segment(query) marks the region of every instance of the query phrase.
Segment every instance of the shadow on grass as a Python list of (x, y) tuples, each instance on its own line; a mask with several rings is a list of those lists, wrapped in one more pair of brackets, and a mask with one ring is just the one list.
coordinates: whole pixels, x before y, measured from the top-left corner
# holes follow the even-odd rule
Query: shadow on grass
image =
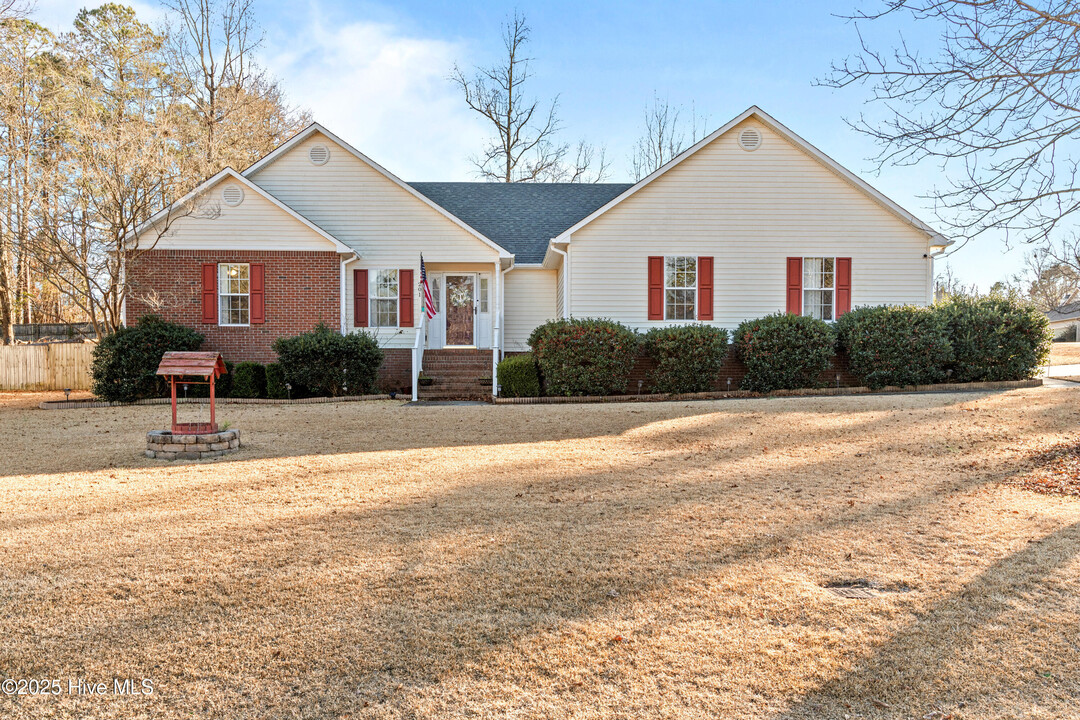
[[(618, 436), (661, 420), (700, 417), (727, 419), (730, 433), (740, 432), (740, 418), (783, 412), (802, 412), (804, 407), (823, 417), (865, 414), (865, 397), (826, 397), (818, 398), (773, 398), (614, 405), (442, 407), (414, 408), (388, 403), (365, 403), (285, 406), (236, 405), (217, 415), (240, 430), (244, 449), (235, 457), (200, 462), (196, 465), (243, 462), (254, 459), (297, 458), (357, 453), (496, 446)], [(121, 468), (172, 468), (188, 466), (189, 462), (150, 460), (143, 457), (146, 431), (168, 425), (168, 408), (150, 406), (54, 411), (0, 409), (0, 421), (5, 427), (0, 477), (22, 475), (51, 475)], [(927, 396), (909, 395), (875, 399), (884, 403), (873, 414), (922, 406)], [(931, 406), (942, 408), (986, 398), (985, 392), (933, 395)], [(60, 438), (57, 452), (46, 451)], [(692, 438), (692, 434), (679, 433), (677, 438)]]
[[(1080, 522), (1060, 528), (996, 562), (919, 615), (916, 619), (893, 636), (868, 648), (863, 657), (855, 659), (856, 667), (798, 699), (792, 708), (778, 717), (785, 719), (856, 716), (881, 718), (950, 717), (968, 707), (968, 713), (956, 717), (978, 717), (990, 710), (1013, 709), (1017, 715), (1054, 715), (1057, 709), (1075, 707), (1080, 689), (1073, 672), (1080, 663), (1080, 633), (1075, 613), (1049, 613), (1046, 606), (1049, 597), (1059, 601), (1065, 589), (1051, 577), (1066, 568), (1080, 553)], [(960, 669), (975, 655), (986, 672), (1020, 660), (1021, 672), (1011, 674), (1005, 691), (979, 676), (965, 675)], [(1039, 626), (1059, 624), (1055, 631), (1042, 633)]]
[[(331, 495), (321, 508), (317, 495), (349, 488), (332, 483), (335, 473), (364, 478), (369, 453), (343, 459), (344, 464), (295, 481), (304, 507), (264, 520), (261, 487), (290, 478), (253, 477), (229, 492), (205, 482), (133, 498), (111, 510), (115, 538), (76, 520), (40, 515), (35, 525), (5, 520), (5, 536), (37, 527), (58, 548), (75, 548), (75, 557), (36, 549), (0, 583), (0, 596), (22, 623), (0, 622), (10, 632), (0, 647), (0, 664), (32, 674), (92, 674), (107, 668), (139, 674), (155, 667), (165, 678), (155, 714), (182, 716), (203, 712), (208, 688), (215, 707), (234, 717), (276, 715), (329, 716), (378, 706), (398, 715), (423, 715), (416, 698), (464, 675), (497, 684), (501, 672), (494, 658), (543, 633), (620, 610), (674, 585), (768, 560), (831, 533), (855, 530), (880, 542), (878, 523), (899, 516), (912, 528), (929, 526), (948, 499), (1013, 473), (1009, 460), (964, 473), (938, 461), (939, 475), (907, 478), (872, 502), (864, 502), (851, 483), (905, 454), (934, 460), (923, 417), (877, 413), (847, 421), (847, 452), (877, 449), (881, 457), (861, 458), (839, 469), (834, 458), (782, 459), (783, 452), (841, 439), (824, 426), (768, 442), (778, 464), (758, 465), (762, 438), (736, 432), (739, 418), (718, 413), (681, 418), (702, 427), (620, 425), (634, 436), (643, 453), (582, 471), (554, 463), (538, 472), (532, 464), (490, 464), (442, 489), (341, 504)], [(926, 660), (911, 681), (917, 691), (936, 698), (926, 687), (972, 623), (963, 610), (974, 606), (976, 624), (1000, 616), (1017, 596), (1076, 553), (1076, 525), (1051, 533), (1038, 552), (1032, 547), (995, 564), (959, 594), (941, 601), (908, 633), (874, 648), (868, 670), (870, 677)], [(861, 673), (832, 681), (798, 702), (791, 718), (866, 697), (897, 705), (922, 699), (899, 684), (879, 698), (860, 689)], [(783, 504), (800, 504), (782, 525), (756, 521)], [(882, 426), (899, 427), (894, 447), (882, 447), (872, 439)], [(182, 500), (183, 512), (159, 510)], [(544, 673), (544, 667), (512, 671)], [(100, 539), (88, 544), (81, 532)]]

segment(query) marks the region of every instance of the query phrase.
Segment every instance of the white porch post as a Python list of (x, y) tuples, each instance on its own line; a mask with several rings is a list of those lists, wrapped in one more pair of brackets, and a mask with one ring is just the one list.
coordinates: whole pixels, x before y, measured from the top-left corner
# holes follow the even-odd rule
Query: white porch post
[(494, 271), (493, 282), (495, 286), (492, 293), (494, 303), (496, 306), (492, 315), (493, 328), (492, 335), (492, 397), (498, 397), (498, 386), (497, 367), (499, 359), (501, 324), (500, 320), (502, 312), (501, 294), (502, 288), (501, 262), (497, 259), (494, 265)]

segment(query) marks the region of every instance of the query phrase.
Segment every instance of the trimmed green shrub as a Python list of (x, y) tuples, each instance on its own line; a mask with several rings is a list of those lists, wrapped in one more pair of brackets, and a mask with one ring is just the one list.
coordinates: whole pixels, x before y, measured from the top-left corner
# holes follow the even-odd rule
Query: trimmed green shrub
[[(224, 360), (226, 372), (215, 381), (215, 398), (221, 398), (231, 397), (235, 364), (228, 360)], [(186, 397), (199, 398), (209, 398), (209, 385), (205, 384), (190, 383), (185, 394)], [(164, 393), (168, 396), (168, 389), (166, 385)]]
[(154, 315), (145, 315), (135, 325), (121, 328), (103, 338), (94, 349), (91, 371), (93, 394), (103, 400), (128, 402), (144, 398), (162, 396), (168, 393), (167, 382), (155, 374), (162, 357), (166, 351), (197, 351), (204, 340), (204, 335), (179, 324), (168, 322)]
[(241, 362), (236, 365), (233, 375), (231, 396), (239, 398), (263, 398), (267, 396), (267, 383), (265, 366), (257, 362)]
[(497, 380), (501, 388), (500, 393), (501, 397), (539, 397), (541, 393), (540, 377), (535, 357), (531, 352), (519, 355), (507, 356), (497, 364)]
[(265, 366), (265, 374), (267, 397), (273, 399), (286, 399), (288, 396), (288, 392), (285, 386), (284, 374), (280, 363), (270, 363)]
[(536, 328), (528, 339), (542, 373), (547, 394), (560, 396), (617, 394), (625, 391), (638, 347), (638, 336), (632, 329), (611, 320), (588, 318), (580, 319), (573, 318), (550, 321)]
[(294, 337), (284, 337), (274, 340), (273, 349), (277, 354), (285, 382), (292, 385), (292, 397), (317, 396), (315, 397), (366, 394), (373, 392), (378, 369), (382, 363), (383, 354), (374, 337), (366, 332), (359, 332), (343, 335), (321, 324), (311, 331)]
[(811, 317), (782, 313), (777, 313), (762, 318), (746, 321), (739, 325), (733, 338), (736, 350), (747, 371), (741, 385), (742, 389), (764, 392), (780, 389), (797, 389), (821, 386), (820, 375), (829, 368), (834, 351), (835, 335), (828, 323)]
[(905, 386), (945, 382), (947, 369), (954, 356), (944, 315), (933, 308), (909, 306), (877, 306), (859, 308), (845, 314), (837, 321), (838, 346), (847, 354), (850, 372), (866, 386), (876, 389), (886, 386)]
[(726, 330), (707, 325), (693, 324), (652, 329), (642, 338), (646, 353), (656, 361), (656, 369), (651, 380), (652, 387), (657, 392), (674, 394), (679, 393), (706, 392), (712, 388), (714, 379), (722, 366), (728, 350), (728, 334)]
[(1045, 363), (1051, 348), (1052, 334), (1046, 316), (1032, 304), (1000, 296), (979, 297), (953, 297), (935, 307), (936, 312), (944, 318), (953, 350), (952, 379), (961, 382), (1008, 381), (1032, 377), (1039, 366)]

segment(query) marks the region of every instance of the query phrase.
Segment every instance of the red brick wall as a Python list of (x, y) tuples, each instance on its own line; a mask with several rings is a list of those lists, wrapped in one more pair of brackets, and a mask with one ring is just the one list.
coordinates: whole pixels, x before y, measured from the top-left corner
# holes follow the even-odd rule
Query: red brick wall
[[(129, 293), (127, 301), (127, 319), (131, 324), (144, 314), (152, 313), (192, 328), (206, 336), (202, 349), (219, 351), (228, 361), (272, 362), (277, 358), (270, 345), (276, 338), (310, 331), (321, 321), (334, 329), (340, 328), (340, 265), (336, 252), (296, 251), (186, 250), (153, 250), (142, 254), (127, 266)], [(247, 327), (224, 327), (201, 323), (201, 264), (231, 262), (262, 263), (265, 267), (265, 322)]]
[(392, 391), (402, 393), (411, 392), (412, 350), (399, 348), (395, 349), (389, 349), (383, 348), (383, 354), (384, 360), (377, 377), (376, 386), (381, 392), (388, 392)]

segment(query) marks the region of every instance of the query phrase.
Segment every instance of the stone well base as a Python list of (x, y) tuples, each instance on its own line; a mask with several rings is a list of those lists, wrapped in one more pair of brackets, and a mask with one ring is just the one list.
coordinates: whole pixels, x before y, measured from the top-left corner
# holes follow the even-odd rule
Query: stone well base
[(168, 430), (151, 431), (147, 435), (146, 457), (170, 460), (179, 459), (191, 460), (218, 457), (228, 453), (236, 452), (240, 446), (239, 430), (232, 429), (210, 434), (188, 435), (174, 435)]

